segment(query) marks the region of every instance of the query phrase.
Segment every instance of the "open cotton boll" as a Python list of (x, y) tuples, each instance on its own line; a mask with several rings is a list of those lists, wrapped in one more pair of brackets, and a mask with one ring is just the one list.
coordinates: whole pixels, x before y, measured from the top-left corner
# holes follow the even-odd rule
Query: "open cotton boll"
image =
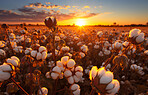
[(100, 56), (104, 56), (103, 52), (101, 50), (98, 55)]
[(47, 52), (45, 51), (43, 52), (42, 53), (42, 60), (45, 60), (47, 57)]
[(36, 50), (32, 50), (31, 52), (31, 56), (34, 57), (38, 56), (37, 55), (37, 51)]
[(38, 60), (42, 59), (42, 54), (39, 52), (38, 51), (36, 58)]
[(132, 29), (131, 31), (130, 29), (129, 36), (130, 37), (137, 37), (138, 35), (141, 31), (140, 29)]
[(6, 56), (6, 54), (4, 50), (2, 49), (0, 49), (0, 55), (2, 56)]
[(137, 65), (135, 64), (133, 64), (129, 67), (133, 70), (137, 69)]
[(69, 76), (71, 77), (67, 77), (69, 78), (67, 79), (69, 84), (73, 84), (74, 82), (74, 80), (73, 76)]
[(72, 76), (72, 72), (71, 71), (67, 69), (64, 73), (64, 76), (67, 77)]
[(39, 52), (42, 53), (40, 52), (46, 51), (46, 47), (42, 46), (39, 47)]
[(62, 64), (66, 65), (69, 59), (69, 56), (65, 56), (61, 58), (61, 60)]
[(60, 49), (63, 51), (69, 51), (71, 49), (67, 46), (63, 47)]
[(95, 45), (94, 48), (97, 49), (99, 48), (99, 45)]
[(18, 62), (19, 61), (15, 60), (8, 58), (7, 61), (7, 63), (10, 63), (15, 66), (18, 66)]
[(12, 56), (11, 59), (16, 60), (19, 62), (20, 62), (19, 58), (15, 56)]
[(67, 63), (67, 67), (70, 68), (74, 67), (75, 63), (76, 64), (74, 60), (73, 59), (69, 59)]
[(76, 72), (75, 75), (79, 78), (83, 76), (83, 72)]
[(104, 53), (105, 55), (109, 55), (111, 53), (110, 50), (105, 50)]
[(106, 72), (105, 67), (101, 67), (103, 68), (99, 68), (97, 74), (98, 72), (98, 77), (102, 77), (105, 73)]
[(57, 66), (56, 66), (51, 70), (58, 73), (61, 73), (61, 69)]
[(74, 40), (79, 40), (79, 38), (78, 37), (74, 37)]
[(0, 66), (0, 71), (5, 71), (3, 72), (12, 71), (12, 69), (15, 69), (10, 67), (12, 66), (5, 64), (1, 65)]
[(122, 44), (118, 42), (115, 42), (114, 44), (114, 48), (117, 48), (118, 49), (122, 47)]
[(122, 42), (123, 46), (127, 47), (129, 43), (130, 42), (125, 41), (123, 44)]
[(60, 37), (59, 36), (55, 36), (55, 41), (60, 41)]
[(85, 53), (81, 52), (80, 53), (80, 54), (82, 58), (85, 57)]
[(56, 64), (58, 67), (63, 67), (63, 63), (62, 65), (61, 61), (57, 61)]
[(3, 81), (9, 79), (11, 75), (9, 74), (11, 73), (7, 72), (0, 71), (0, 81)]
[(51, 78), (50, 73), (51, 72), (46, 72), (45, 76), (47, 77), (45, 78)]
[(113, 79), (113, 73), (109, 71), (106, 71), (104, 75), (103, 73), (103, 75), (100, 79), (100, 83), (102, 84), (106, 84), (112, 81)]
[(40, 91), (39, 89), (39, 95), (43, 95), (41, 94), (47, 95), (48, 93), (48, 89), (46, 87), (42, 87)]
[(96, 77), (98, 69), (97, 66), (93, 66), (89, 73), (89, 77), (91, 81), (93, 79)]
[(118, 80), (114, 80), (114, 83), (115, 85), (113, 89), (106, 91), (109, 93), (116, 94), (118, 91), (120, 87), (120, 84)]
[(140, 33), (138, 36), (137, 38), (136, 36), (136, 42), (139, 43), (143, 42), (144, 40), (144, 33)]
[(59, 74), (57, 73), (52, 72), (51, 75), (52, 79), (57, 79), (59, 76)]
[(81, 46), (81, 50), (84, 52), (87, 52), (88, 51), (88, 47), (86, 45), (82, 45), (84, 46)]

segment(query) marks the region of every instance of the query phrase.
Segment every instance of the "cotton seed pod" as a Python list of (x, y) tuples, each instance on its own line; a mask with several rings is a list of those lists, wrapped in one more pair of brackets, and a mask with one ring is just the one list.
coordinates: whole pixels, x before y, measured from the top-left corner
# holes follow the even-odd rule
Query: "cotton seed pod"
[(59, 74), (57, 73), (52, 72), (51, 75), (52, 79), (57, 79), (59, 76)]
[(79, 79), (76, 75), (73, 76), (75, 83), (76, 81), (76, 83), (80, 81), (80, 77)]
[(46, 17), (45, 21), (44, 22), (47, 27), (50, 28), (54, 26), (56, 26), (57, 22), (55, 17)]
[(139, 43), (143, 42), (144, 40), (144, 33), (140, 33), (138, 36), (137, 38), (136, 36), (136, 42)]
[(76, 64), (74, 60), (73, 59), (69, 59), (67, 63), (67, 67), (70, 68), (74, 67), (75, 63)]
[(113, 94), (113, 95), (117, 93), (120, 87), (120, 84), (118, 80), (114, 80), (114, 84), (115, 84), (114, 88), (107, 91), (109, 93)]
[(61, 69), (57, 66), (56, 66), (51, 70), (54, 72), (61, 73)]
[(83, 72), (83, 68), (81, 66), (77, 66), (75, 69), (75, 71)]
[(65, 78), (66, 77), (68, 77), (72, 76), (72, 72), (71, 71), (67, 69), (64, 73)]
[(36, 58), (38, 60), (42, 59), (42, 54), (39, 52), (38, 51)]
[(103, 75), (100, 79), (100, 84), (107, 84), (113, 80), (113, 73), (109, 71), (106, 71), (104, 75), (103, 73)]
[(47, 77), (45, 78), (51, 78), (50, 73), (51, 72), (46, 72), (45, 76)]
[(41, 94), (47, 95), (48, 93), (48, 89), (46, 87), (42, 87), (41, 90), (38, 90), (39, 95), (43, 95)]
[(39, 50), (40, 53), (46, 51), (46, 47), (42, 46), (41, 47), (40, 45)]
[(66, 65), (69, 59), (69, 56), (65, 56), (61, 58), (61, 60), (62, 64)]
[(128, 57), (125, 55), (117, 55), (119, 56), (115, 56), (113, 60), (113, 64), (114, 64), (121, 65), (119, 66), (123, 69), (122, 70), (127, 67), (128, 63)]
[(15, 60), (8, 58), (7, 61), (7, 63), (10, 63), (14, 66), (18, 66), (19, 65), (17, 60)]
[(38, 56), (37, 55), (37, 51), (36, 50), (32, 50), (31, 52), (31, 56), (34, 57)]
[(106, 73), (105, 67), (101, 67), (103, 68), (99, 68), (97, 73), (98, 75), (96, 76), (101, 77), (105, 74), (105, 71)]
[(0, 71), (0, 81), (3, 81), (9, 79), (11, 75), (9, 74), (11, 73), (7, 72)]
[(47, 52), (45, 51), (43, 52), (42, 53), (42, 60), (45, 60), (47, 57)]
[(2, 56), (6, 56), (6, 52), (2, 49), (0, 49), (0, 55)]
[(69, 84), (73, 84), (74, 83), (74, 79), (73, 76), (71, 76), (67, 78)]
[(130, 38), (135, 37), (139, 36), (137, 35), (142, 31), (139, 29), (132, 29), (131, 31), (130, 29), (129, 36)]
[(16, 60), (19, 62), (20, 62), (19, 58), (15, 56), (12, 56), (11, 59)]
[(96, 77), (98, 70), (97, 66), (93, 66), (89, 73), (89, 77), (91, 81), (92, 80)]
[(74, 84), (70, 86), (70, 88), (72, 91), (74, 95), (80, 95), (80, 86), (78, 84)]
[(76, 72), (75, 75), (79, 78), (81, 78), (83, 75), (83, 73), (81, 72)]
[(11, 68), (11, 66), (6, 64), (2, 64), (4, 65), (0, 65), (0, 71), (9, 72), (7, 71), (11, 71), (15, 68)]

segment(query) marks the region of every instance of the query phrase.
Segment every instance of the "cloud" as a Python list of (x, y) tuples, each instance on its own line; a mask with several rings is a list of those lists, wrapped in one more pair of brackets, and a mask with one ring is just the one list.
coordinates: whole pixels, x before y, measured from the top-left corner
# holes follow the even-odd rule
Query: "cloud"
[[(18, 21), (25, 22), (43, 22), (46, 17), (49, 16), (55, 16), (58, 20), (59, 21), (71, 19), (78, 18), (87, 18), (92, 17), (100, 14), (96, 13), (90, 13), (90, 11), (88, 10), (83, 11), (83, 10), (78, 8), (78, 6), (72, 6), (72, 7), (68, 5), (61, 6), (59, 5), (51, 5), (50, 1), (45, 3), (49, 5), (44, 5), (40, 3), (31, 3), (28, 5), (23, 6), (25, 7), (19, 8), (18, 8), (16, 12), (9, 10), (0, 10), (0, 22), (20, 22)], [(69, 12), (65, 13), (63, 13), (62, 14), (61, 9), (68, 9)], [(48, 11), (42, 8), (45, 8), (51, 10), (49, 11)], [(85, 6), (87, 9), (88, 7), (87, 5), (87, 7)], [(56, 10), (53, 8), (57, 8)], [(60, 10), (57, 10), (58, 9)]]

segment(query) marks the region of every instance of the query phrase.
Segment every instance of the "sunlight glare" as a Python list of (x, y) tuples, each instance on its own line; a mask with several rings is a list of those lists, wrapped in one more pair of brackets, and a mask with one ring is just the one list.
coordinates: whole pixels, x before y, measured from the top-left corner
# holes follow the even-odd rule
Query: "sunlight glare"
[(77, 18), (76, 25), (81, 26), (85, 25), (86, 24), (84, 19), (78, 19)]

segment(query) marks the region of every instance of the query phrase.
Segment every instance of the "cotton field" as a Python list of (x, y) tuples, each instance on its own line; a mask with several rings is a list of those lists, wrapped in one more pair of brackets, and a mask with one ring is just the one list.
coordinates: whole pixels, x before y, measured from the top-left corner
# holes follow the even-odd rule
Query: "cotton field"
[(148, 73), (148, 27), (90, 27), (86, 26), (66, 27), (60, 27), (56, 26), (57, 20), (49, 17), (44, 20), (46, 26), (9, 26), (5, 24), (1, 24), (0, 33), (0, 95), (98, 95), (144, 95), (148, 94)]

